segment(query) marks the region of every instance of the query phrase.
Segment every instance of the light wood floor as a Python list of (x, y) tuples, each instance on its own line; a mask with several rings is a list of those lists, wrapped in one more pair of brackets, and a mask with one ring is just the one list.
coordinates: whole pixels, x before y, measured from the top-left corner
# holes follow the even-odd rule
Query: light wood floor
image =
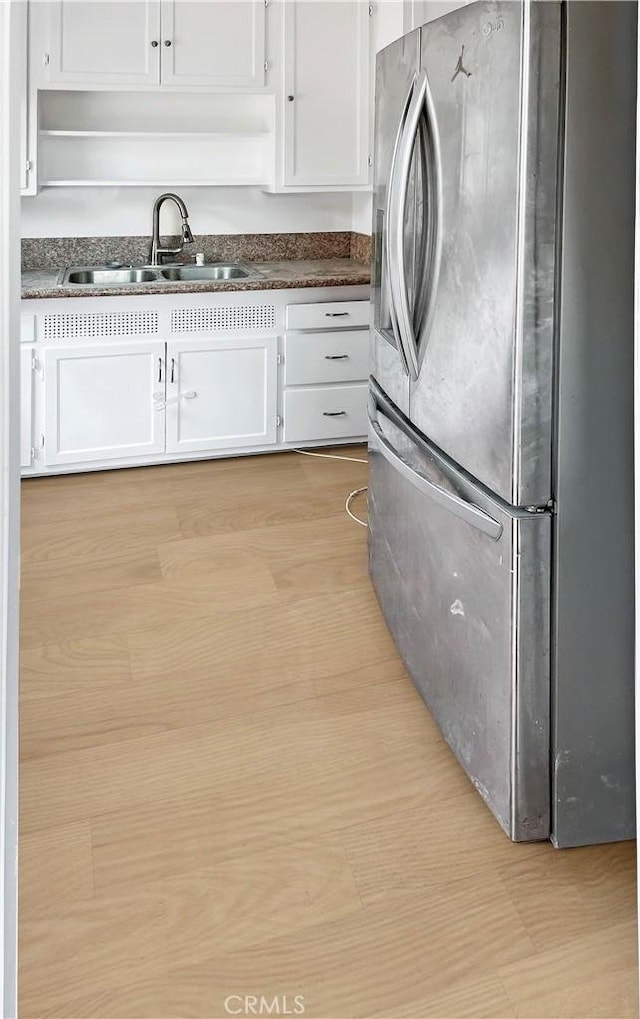
[(547, 844), (514, 846), (502, 834), (448, 751), (402, 668), (377, 607), (366, 572), (366, 531), (344, 515), (344, 496), (366, 480), (361, 464), (279, 455), (27, 481), (24, 485), (20, 939), (21, 1017), (224, 1018), (227, 995), (304, 998), (307, 1019), (467, 1017), (619, 1017), (636, 1015), (635, 846), (627, 844), (559, 852)]

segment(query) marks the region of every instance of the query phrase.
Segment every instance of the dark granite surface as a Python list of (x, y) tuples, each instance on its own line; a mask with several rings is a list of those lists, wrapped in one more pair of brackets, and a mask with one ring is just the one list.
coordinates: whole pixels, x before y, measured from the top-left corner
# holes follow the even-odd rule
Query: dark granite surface
[[(272, 261), (251, 262), (250, 267), (256, 269), (261, 275), (257, 278), (242, 280), (132, 284), (112, 286), (57, 286), (57, 279), (61, 265), (51, 268), (33, 268), (22, 272), (22, 298), (43, 299), (68, 297), (123, 296), (169, 293), (194, 293), (240, 291), (359, 285), (367, 285), (370, 281), (370, 267), (347, 257), (333, 257), (298, 260), (291, 259)], [(250, 261), (244, 256), (242, 261)]]
[[(184, 246), (182, 260), (189, 261), (199, 252), (203, 253), (207, 262), (222, 261), (278, 262), (288, 260), (330, 259), (355, 257), (351, 249), (353, 237), (364, 237), (350, 232), (314, 232), (312, 233), (209, 235), (196, 235), (194, 242)], [(24, 238), (22, 242), (22, 269), (28, 270), (51, 266), (65, 267), (71, 265), (99, 265), (111, 262), (143, 264), (149, 260), (150, 240), (148, 236), (74, 237)], [(178, 247), (179, 237), (162, 237), (164, 246)], [(368, 262), (369, 258), (355, 259)]]
[(351, 235), (350, 254), (352, 259), (363, 264), (370, 265), (372, 257), (372, 236), (354, 232)]

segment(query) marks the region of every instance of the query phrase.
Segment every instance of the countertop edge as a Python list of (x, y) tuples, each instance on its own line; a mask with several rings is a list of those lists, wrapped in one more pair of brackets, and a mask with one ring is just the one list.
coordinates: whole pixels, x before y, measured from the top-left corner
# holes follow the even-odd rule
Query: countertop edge
[[(127, 284), (105, 287), (96, 286), (68, 287), (33, 285), (23, 285), (21, 295), (23, 300), (70, 298), (156, 296), (163, 294), (194, 294), (317, 288), (369, 285), (371, 276), (369, 266), (353, 263), (349, 273), (331, 272), (315, 275), (302, 272), (297, 276), (283, 277), (276, 274), (270, 275), (268, 270), (259, 278), (249, 280), (153, 283), (139, 284)], [(52, 268), (51, 273), (56, 275), (58, 270)]]

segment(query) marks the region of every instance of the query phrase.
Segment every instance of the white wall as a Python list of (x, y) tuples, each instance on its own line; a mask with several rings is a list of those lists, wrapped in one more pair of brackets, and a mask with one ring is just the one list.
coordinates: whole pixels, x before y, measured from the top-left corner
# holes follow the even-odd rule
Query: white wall
[[(254, 188), (195, 188), (177, 188), (189, 210), (191, 227), (195, 234), (256, 233), (339, 231), (352, 229), (352, 195), (348, 193), (324, 193), (277, 195), (267, 194)], [(79, 188), (45, 188), (36, 196), (22, 199), (22, 237), (144, 235), (150, 233), (153, 202), (162, 189), (141, 187), (107, 188), (103, 187)], [(179, 232), (177, 213), (172, 203), (163, 209), (161, 229), (165, 233)]]
[(403, 31), (408, 32), (421, 25), (442, 16), (471, 2), (471, 0), (404, 0), (403, 5), (404, 10)]
[(372, 195), (367, 193), (355, 193), (353, 197), (352, 219), (350, 229), (357, 233), (372, 235)]
[[(636, 108), (636, 252), (635, 285), (636, 296), (635, 305), (634, 353), (634, 465), (635, 485), (634, 490), (635, 512), (635, 576), (636, 598), (635, 628), (636, 634), (635, 678), (636, 722), (636, 815), (640, 831), (640, 101)], [(636, 851), (636, 912), (640, 918), (640, 839)], [(637, 72), (638, 78), (637, 87), (640, 98), (640, 60)], [(640, 19), (638, 25), (638, 51), (640, 54)], [(638, 948), (640, 953), (640, 923), (637, 935), (639, 939)]]
[[(373, 132), (375, 67), (375, 55), (381, 49), (404, 34), (405, 4), (402, 0), (381, 0), (374, 5), (374, 18), (372, 30), (373, 37), (372, 43), (371, 88), (371, 120)], [(365, 193), (354, 193), (352, 207), (352, 222), (351, 229), (356, 232), (366, 234), (372, 234), (372, 195)]]
[(4, 1019), (15, 1019), (17, 1011), (17, 892), (18, 792), (18, 583), (20, 546), (19, 525), (19, 309), (19, 190), (20, 130), (19, 120), (21, 79), (24, 74), (24, 35), (26, 8), (15, 0), (9, 4), (4, 0), (0, 5), (0, 1013)]

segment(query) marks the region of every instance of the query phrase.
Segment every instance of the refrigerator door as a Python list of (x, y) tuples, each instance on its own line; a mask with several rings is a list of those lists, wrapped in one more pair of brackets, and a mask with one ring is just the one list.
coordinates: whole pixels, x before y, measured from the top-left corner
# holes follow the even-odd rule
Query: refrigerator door
[[(418, 70), (420, 47), (420, 34), (418, 30), (392, 43), (378, 54), (376, 62), (376, 95), (374, 163), (373, 244), (373, 328), (371, 334), (371, 357), (372, 373), (382, 387), (402, 409), (409, 412), (409, 378), (405, 352), (394, 306), (391, 279), (389, 221), (394, 180), (398, 170), (398, 156), (404, 137), (406, 116), (410, 106)], [(413, 170), (410, 174), (409, 191), (412, 197), (403, 211), (401, 227), (409, 268), (413, 265), (414, 247), (421, 237), (421, 231), (416, 231), (413, 213), (413, 199), (416, 191)]]
[(408, 362), (417, 366), (410, 392), (410, 417), (418, 429), (489, 489), (514, 506), (546, 505), (551, 496), (551, 448), (557, 169), (561, 54), (560, 3), (478, 2), (422, 27), (420, 69), (427, 74), (428, 89), (413, 148), (427, 147), (427, 171), (423, 176), (427, 260), (421, 283), (413, 296), (411, 278), (406, 283), (416, 336), (404, 336)]
[(549, 679), (550, 515), (514, 511), (485, 492), (451, 464), (421, 436), (373, 383), (369, 408), (370, 430), (370, 572), (384, 616), (410, 673), (455, 755), (505, 831), (515, 840), (545, 839), (549, 836)]

